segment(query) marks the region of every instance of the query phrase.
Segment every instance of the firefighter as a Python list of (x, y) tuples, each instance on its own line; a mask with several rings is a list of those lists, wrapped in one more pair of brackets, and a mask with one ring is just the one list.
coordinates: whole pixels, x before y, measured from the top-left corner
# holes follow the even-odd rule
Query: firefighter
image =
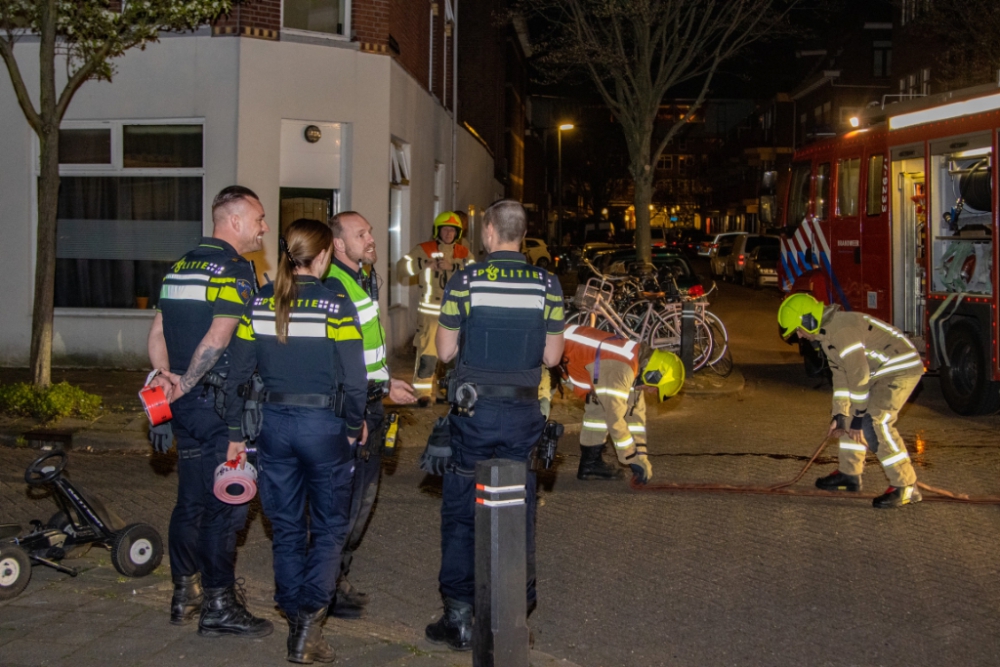
[(459, 243), (463, 229), (462, 220), (454, 212), (443, 212), (434, 219), (433, 239), (417, 245), (402, 259), (399, 273), (404, 281), (415, 277), (421, 293), (418, 309), (418, 324), (413, 343), (416, 350), (416, 361), (413, 379), (413, 385), (420, 407), (427, 407), (434, 393), (435, 377), (438, 356), (435, 340), (441, 308), (441, 301), (447, 282), (454, 273), (462, 269), (471, 258), (468, 247)]
[(867, 314), (841, 311), (837, 305), (826, 306), (809, 294), (797, 293), (786, 298), (778, 310), (778, 321), (785, 339), (795, 333), (801, 338), (819, 343), (828, 360), (833, 382), (833, 409), (827, 437), (840, 437), (838, 469), (816, 481), (816, 486), (822, 490), (861, 491), (865, 453), (869, 449), (878, 457), (890, 484), (886, 492), (872, 500), (875, 508), (890, 508), (918, 502), (922, 499), (917, 486), (915, 474), (904, 443), (895, 426), (899, 412), (919, 382), (924, 370), (922, 361), (915, 347), (898, 329)]
[(652, 466), (648, 459), (646, 443), (646, 411), (642, 387), (656, 387), (660, 401), (675, 395), (683, 385), (685, 377), (684, 367), (679, 357), (671, 352), (653, 349), (641, 344), (595, 328), (574, 325), (566, 328), (564, 362), (568, 380), (575, 393), (586, 400), (580, 439), (581, 459), (577, 477), (582, 480), (621, 478), (621, 471), (605, 463), (602, 454), (609, 432), (620, 462), (630, 467), (635, 482), (645, 484), (652, 478)]

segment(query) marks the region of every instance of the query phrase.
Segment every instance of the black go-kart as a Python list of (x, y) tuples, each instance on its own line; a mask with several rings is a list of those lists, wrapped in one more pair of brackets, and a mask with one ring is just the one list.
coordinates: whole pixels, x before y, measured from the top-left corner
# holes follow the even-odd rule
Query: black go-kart
[(24, 590), (30, 580), (33, 564), (42, 564), (75, 577), (78, 571), (59, 562), (66, 558), (83, 556), (94, 544), (110, 549), (112, 562), (119, 573), (131, 577), (141, 577), (152, 573), (162, 560), (163, 547), (160, 535), (152, 526), (144, 523), (125, 524), (120, 518), (80, 487), (73, 485), (62, 473), (67, 463), (67, 452), (56, 449), (30, 463), (25, 473), (25, 480), (30, 487), (48, 487), (59, 510), (44, 524), (38, 520), (30, 521), (31, 531), (22, 535), (22, 526), (15, 524), (0, 524), (0, 600), (12, 599)]

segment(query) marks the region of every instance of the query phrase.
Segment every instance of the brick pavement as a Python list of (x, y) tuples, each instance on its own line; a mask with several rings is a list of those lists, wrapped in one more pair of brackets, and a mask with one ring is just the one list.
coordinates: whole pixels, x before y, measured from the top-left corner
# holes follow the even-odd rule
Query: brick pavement
[[(587, 667), (682, 665), (994, 665), (1000, 650), (1000, 555), (995, 548), (1000, 507), (928, 503), (893, 511), (874, 511), (865, 500), (633, 492), (623, 483), (579, 482), (574, 477), (578, 454), (572, 434), (564, 440), (556, 472), (545, 476), (538, 526), (539, 609), (531, 617), (537, 649)], [(773, 314), (778, 300), (772, 293), (727, 288), (717, 305), (727, 322), (746, 385), (742, 392), (721, 397), (685, 396), (652, 408), (649, 428), (655, 480), (767, 483), (792, 477), (819, 441), (828, 422), (829, 389), (803, 377), (795, 351), (774, 339)], [(352, 580), (372, 595), (369, 619), (361, 624), (337, 622), (327, 627), (345, 656), (340, 664), (398, 664), (362, 655), (367, 650), (412, 651), (399, 664), (467, 663), (464, 657), (435, 650), (419, 638), (423, 625), (438, 615), (437, 581), (440, 484), (415, 469), (421, 444), (436, 409), (405, 413), (399, 463), (387, 470), (375, 515), (357, 559)], [(166, 591), (128, 596), (139, 581), (122, 582), (104, 565), (87, 591), (65, 595), (77, 583), (38, 569), (37, 576), (53, 578), (51, 602), (67, 638), (27, 649), (32, 595), (0, 607), (0, 665), (18, 648), (23, 664), (138, 664), (156, 654), (180, 664), (227, 664), (247, 658), (227, 651), (252, 651), (256, 662), (281, 662), (281, 641), (273, 636), (247, 648), (227, 641), (215, 662), (192, 659), (204, 642), (162, 623)], [(927, 378), (920, 396), (904, 411), (899, 428), (911, 449), (922, 482), (971, 493), (1000, 493), (1000, 454), (995, 443), (1000, 417), (959, 418), (947, 411), (935, 378)], [(74, 476), (129, 520), (143, 518), (164, 529), (176, 480), (167, 461), (136, 455), (74, 454), (69, 464)], [(268, 535), (258, 514), (241, 547), (238, 572), (246, 578), (254, 610), (270, 610), (270, 560)], [(0, 448), (0, 521), (48, 516), (49, 505), (25, 498), (19, 472), (32, 453)], [(83, 619), (123, 608), (135, 613), (62, 663), (63, 646), (77, 640), (72, 627)], [(131, 661), (129, 640), (116, 634), (133, 622), (143, 629), (145, 653)], [(872, 458), (863, 476), (867, 491), (879, 491), (887, 482)], [(574, 401), (556, 399), (554, 416), (569, 423), (583, 411)], [(803, 489), (835, 466), (832, 452), (801, 483)], [(110, 604), (106, 596), (121, 594), (138, 605)]]

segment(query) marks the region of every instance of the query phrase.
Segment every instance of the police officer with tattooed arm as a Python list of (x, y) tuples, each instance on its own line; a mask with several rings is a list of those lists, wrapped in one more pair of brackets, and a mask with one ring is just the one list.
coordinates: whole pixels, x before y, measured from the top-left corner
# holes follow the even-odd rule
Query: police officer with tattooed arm
[[(526, 214), (520, 202), (502, 199), (485, 210), (482, 241), (488, 255), (484, 262), (473, 264), (453, 274), (445, 289), (436, 341), (438, 356), (445, 363), (458, 356), (448, 397), (452, 403), (450, 452), (433, 458), (429, 447), (421, 463), (426, 470), (444, 470), (441, 532), (442, 558), (439, 581), (445, 614), (424, 631), (429, 642), (444, 643), (453, 650), (471, 650), (472, 613), (475, 589), (475, 487), (474, 472), (477, 462), (495, 457), (521, 461), (527, 464), (546, 424), (539, 405), (538, 390), (543, 363), (551, 368), (559, 363), (563, 352), (563, 296), (558, 280), (543, 269), (529, 265), (520, 250), (526, 229)], [(526, 484), (527, 607), (532, 609), (536, 598), (534, 570), (535, 474), (528, 470)]]
[[(230, 450), (227, 426), (215, 404), (231, 362), (226, 351), (245, 307), (255, 293), (256, 281), (251, 264), (240, 255), (262, 250), (264, 234), (269, 231), (262, 205), (254, 192), (242, 186), (230, 186), (219, 192), (212, 204), (213, 233), (173, 265), (164, 279), (148, 342), (149, 356), (156, 374), (150, 384), (162, 386), (172, 404), (172, 428), (178, 447), (178, 494), (169, 525), (169, 552), (174, 591), (171, 603), (171, 624), (184, 625), (200, 612), (198, 635), (207, 636), (234, 635), (260, 638), (273, 632), (272, 622), (251, 615), (238, 591), (234, 570), (237, 533), (245, 524), (249, 505), (228, 505), (217, 499), (213, 492), (215, 467), (236, 455)], [(162, 437), (158, 444), (162, 452), (169, 448), (171, 437)]]

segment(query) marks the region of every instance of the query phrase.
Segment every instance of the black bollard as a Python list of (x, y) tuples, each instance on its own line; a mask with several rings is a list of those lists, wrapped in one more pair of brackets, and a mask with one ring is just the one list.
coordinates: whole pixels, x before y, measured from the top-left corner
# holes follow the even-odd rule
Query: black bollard
[(475, 617), (473, 633), (473, 667), (528, 667), (529, 633), (526, 623), (526, 463), (505, 459), (492, 459), (478, 462), (476, 469), (475, 558)]
[(685, 301), (682, 305), (681, 349), (680, 356), (685, 368), (686, 376), (690, 377), (694, 371), (693, 367), (695, 324), (695, 311), (693, 302)]

